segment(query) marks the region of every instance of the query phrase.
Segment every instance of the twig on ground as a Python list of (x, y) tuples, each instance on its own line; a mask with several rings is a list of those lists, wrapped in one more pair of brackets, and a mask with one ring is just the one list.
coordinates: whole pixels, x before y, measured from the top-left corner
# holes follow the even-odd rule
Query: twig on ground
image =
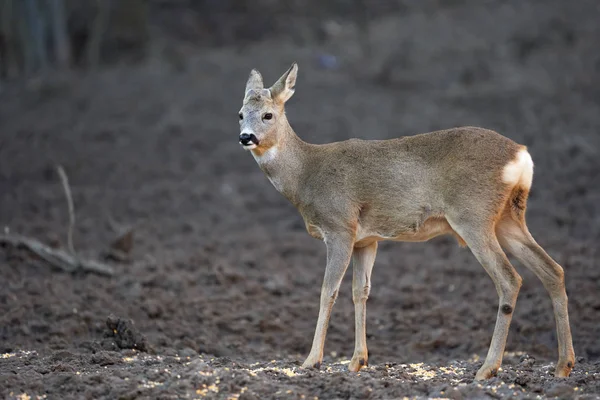
[(10, 245), (16, 247), (25, 248), (50, 264), (66, 272), (73, 272), (77, 270), (81, 270), (109, 276), (113, 275), (114, 272), (112, 267), (94, 260), (88, 260), (78, 257), (75, 252), (73, 244), (73, 233), (75, 222), (74, 206), (67, 176), (62, 166), (58, 165), (57, 168), (67, 200), (69, 216), (68, 241), (68, 251), (52, 248), (35, 239), (20, 235), (10, 234), (7, 228), (5, 228), (5, 233), (0, 235), (0, 244)]
[(37, 240), (20, 235), (8, 234), (2, 234), (0, 237), (0, 244), (7, 244), (16, 247), (25, 248), (50, 264), (66, 272), (73, 272), (79, 269), (84, 271), (98, 273), (98, 274), (110, 276), (114, 274), (114, 270), (111, 266), (92, 260), (85, 260), (68, 253), (60, 249), (53, 249)]
[(69, 216), (69, 224), (67, 240), (68, 249), (73, 256), (75, 253), (73, 242), (73, 231), (75, 223), (75, 219), (74, 206), (73, 202), (70, 188), (68, 178), (62, 166), (58, 164), (57, 169), (65, 194), (67, 200)]

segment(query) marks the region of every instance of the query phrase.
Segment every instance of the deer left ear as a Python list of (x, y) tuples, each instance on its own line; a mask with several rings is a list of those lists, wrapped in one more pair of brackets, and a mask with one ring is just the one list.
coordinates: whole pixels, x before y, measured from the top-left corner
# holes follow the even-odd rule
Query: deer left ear
[(298, 69), (297, 63), (293, 63), (291, 67), (280, 78), (270, 89), (273, 98), (277, 103), (283, 104), (289, 100), (294, 93)]
[(250, 90), (260, 90), (264, 88), (263, 79), (260, 73), (260, 72), (255, 69), (253, 69), (250, 74), (246, 85), (245, 92), (246, 94)]

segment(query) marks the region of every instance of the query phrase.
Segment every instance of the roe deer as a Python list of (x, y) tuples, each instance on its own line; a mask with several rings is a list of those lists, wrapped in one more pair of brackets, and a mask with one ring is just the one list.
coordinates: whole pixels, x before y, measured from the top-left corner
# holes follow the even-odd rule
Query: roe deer
[(250, 151), (271, 182), (300, 212), (310, 235), (326, 242), (327, 262), (321, 291), (319, 315), (310, 354), (302, 366), (319, 368), (322, 362), (324, 341), (332, 308), (349, 261), (353, 261), (353, 300), (355, 307), (355, 350), (349, 366), (350, 371), (357, 371), (368, 362), (365, 327), (366, 303), (370, 290), (370, 278), (379, 240), (425, 241), (442, 234), (452, 234), (461, 245), (468, 247), (493, 280), (499, 297), (497, 319), (488, 354), (475, 379), (480, 380), (495, 376), (501, 364), (513, 311), (522, 280), (507, 258), (502, 248), (506, 249), (540, 278), (551, 298), (556, 320), (559, 358), (554, 372), (557, 377), (568, 377), (575, 361), (569, 322), (563, 269), (538, 245), (528, 230), (525, 220), (526, 204), (532, 181), (533, 162), (526, 148), (493, 131), (474, 127), (463, 127), (395, 139), (369, 141), (356, 139), (321, 145), (307, 144), (295, 134), (286, 117), (283, 104), (293, 96), (298, 70), (296, 63), (270, 88), (265, 90), (260, 72), (252, 70), (246, 85), (243, 105), (239, 113), (241, 131), (239, 141), (243, 148)]

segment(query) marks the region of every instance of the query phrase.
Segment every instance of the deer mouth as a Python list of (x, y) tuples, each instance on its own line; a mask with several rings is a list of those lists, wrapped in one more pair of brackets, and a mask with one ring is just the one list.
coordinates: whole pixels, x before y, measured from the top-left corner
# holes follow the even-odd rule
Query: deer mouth
[(258, 146), (259, 142), (258, 138), (253, 134), (249, 134), (245, 133), (240, 135), (239, 142), (243, 147), (244, 149), (249, 150), (256, 148)]

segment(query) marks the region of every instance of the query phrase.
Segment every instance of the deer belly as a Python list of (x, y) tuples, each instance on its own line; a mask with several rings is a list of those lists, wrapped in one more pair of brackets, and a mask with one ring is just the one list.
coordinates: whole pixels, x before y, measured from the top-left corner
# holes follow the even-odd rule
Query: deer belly
[[(396, 229), (391, 228), (386, 230), (380, 229), (366, 229), (360, 225), (358, 226), (355, 244), (358, 247), (365, 246), (375, 241), (382, 241), (387, 240), (398, 241), (419, 242), (426, 241), (437, 236), (445, 234), (452, 234), (457, 236), (444, 217), (431, 217), (420, 224), (416, 224), (406, 227), (401, 227)], [(462, 240), (458, 236), (459, 242)]]

